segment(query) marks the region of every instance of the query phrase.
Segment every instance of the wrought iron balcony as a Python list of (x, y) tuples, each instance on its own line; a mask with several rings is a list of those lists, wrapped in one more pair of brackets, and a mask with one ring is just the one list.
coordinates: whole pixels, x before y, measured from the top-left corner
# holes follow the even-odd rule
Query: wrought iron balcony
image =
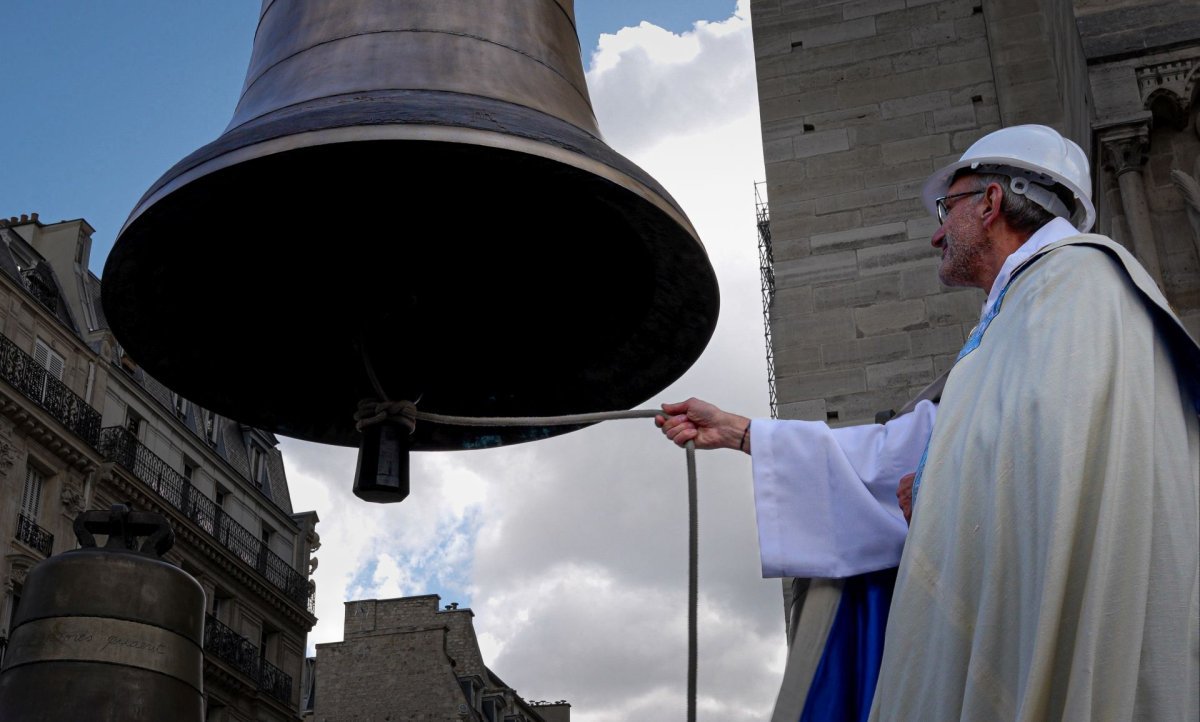
[(31, 356), (20, 349), (7, 337), (0, 335), (0, 378), (6, 381), (91, 446), (97, 445), (101, 424), (101, 414), (51, 374)]
[(188, 480), (138, 441), (125, 427), (108, 427), (101, 430), (98, 448), (105, 457), (119, 464), (152, 489), (169, 504), (177, 509), (245, 563), (258, 571), (270, 584), (278, 589), (287, 597), (310, 612), (314, 612), (313, 588), (306, 578), (264, 545), (262, 541), (230, 517), (210, 499), (195, 489)]
[(34, 272), (29, 272), (24, 274), (25, 285), (30, 294), (38, 301), (54, 314), (58, 313), (58, 298), (55, 290), (50, 287)]
[(261, 672), (258, 682), (259, 688), (278, 700), (286, 704), (291, 703), (292, 678), (277, 667), (266, 660), (261, 659)]
[(211, 615), (207, 615), (204, 633), (204, 652), (221, 660), (238, 671), (254, 680), (258, 688), (285, 704), (291, 704), (292, 678), (277, 667), (261, 657), (260, 651), (249, 641)]
[(257, 648), (249, 641), (211, 615), (206, 615), (204, 634), (204, 652), (221, 660), (236, 670), (257, 681), (259, 676), (258, 666), (260, 659)]
[(53, 545), (53, 535), (42, 528), (32, 519), (23, 514), (19, 514), (16, 538), (48, 558), (51, 554)]

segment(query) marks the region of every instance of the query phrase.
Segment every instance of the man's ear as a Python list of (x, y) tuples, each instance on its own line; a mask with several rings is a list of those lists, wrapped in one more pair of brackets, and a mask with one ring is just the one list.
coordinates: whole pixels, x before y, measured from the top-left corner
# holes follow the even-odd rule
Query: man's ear
[(988, 228), (1002, 218), (1002, 206), (1005, 190), (997, 183), (992, 182), (988, 185), (984, 191), (982, 210), (983, 215), (982, 222), (984, 228)]

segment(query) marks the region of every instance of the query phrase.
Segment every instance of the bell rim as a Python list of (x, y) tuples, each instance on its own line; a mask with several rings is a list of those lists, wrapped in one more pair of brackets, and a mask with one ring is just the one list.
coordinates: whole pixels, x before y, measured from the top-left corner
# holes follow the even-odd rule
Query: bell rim
[[(420, 95), (428, 108), (433, 100), (440, 104), (448, 99), (474, 107), (481, 103), (494, 111), (500, 106), (508, 116), (483, 114), (469, 116), (468, 120), (503, 125), (515, 116), (540, 118), (539, 132), (520, 135), (458, 124), (365, 122), (344, 124), (290, 133), (279, 132), (282, 127), (295, 129), (297, 121), (282, 122), (254, 142), (232, 143), (225, 136), (199, 149), (172, 168), (142, 197), (119, 234), (104, 272), (105, 281), (128, 233), (135, 238), (139, 218), (152, 207), (196, 182), (245, 162), (285, 157), (290, 151), (303, 152), (319, 146), (380, 142), (468, 145), (521, 154), (601, 179), (621, 193), (630, 194), (664, 227), (671, 227), (679, 243), (701, 260), (688, 284), (705, 295), (699, 315), (706, 319), (690, 341), (686, 360), (661, 378), (656, 386), (640, 392), (628, 407), (641, 403), (677, 380), (696, 362), (715, 333), (720, 304), (719, 284), (709, 256), (687, 216), (653, 178), (591, 134), (541, 112), (500, 101), (437, 91), (396, 91), (388, 95), (389, 100), (409, 100)], [(581, 426), (535, 429), (520, 433), (509, 431), (488, 435), (486, 429), (472, 429), (473, 442), (432, 440), (414, 445), (414, 450), (467, 449), (519, 443), (578, 430)], [(299, 439), (344, 446), (357, 446), (357, 438), (334, 433), (268, 425), (263, 427)], [(109, 321), (116, 332), (120, 314), (109, 309), (110, 293), (101, 294)], [(312, 123), (314, 116), (306, 115), (306, 108), (285, 109), (302, 116), (301, 121)], [(598, 408), (579, 408), (572, 411), (596, 411), (627, 407), (623, 404)], [(243, 125), (239, 139), (245, 139), (251, 129)], [(544, 137), (548, 130), (562, 134), (550, 140)], [(264, 423), (261, 419), (238, 419), (257, 425)], [(212, 407), (222, 414), (238, 418), (218, 406)], [(461, 411), (448, 410), (444, 413), (464, 415)], [(516, 415), (548, 415), (530, 412)], [(484, 441), (495, 436), (495, 443)], [(158, 369), (146, 368), (155, 375)]]

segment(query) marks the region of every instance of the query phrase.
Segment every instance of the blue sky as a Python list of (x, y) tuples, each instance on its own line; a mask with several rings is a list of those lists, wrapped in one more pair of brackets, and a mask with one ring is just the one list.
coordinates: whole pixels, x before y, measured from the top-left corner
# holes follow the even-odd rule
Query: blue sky
[[(5, 102), (0, 117), (0, 217), (36, 212), (46, 221), (84, 217), (96, 228), (91, 267), (99, 275), (109, 247), (129, 211), (149, 185), (179, 159), (219, 135), (232, 116), (246, 69), (260, 6), (251, 0), (191, 3), (138, 0), (99, 3), (94, 0), (6, 0), (0, 17), (7, 32), (0, 56), (0, 84)], [(585, 64), (601, 35), (647, 21), (675, 32), (688, 31), (696, 21), (728, 19), (735, 6), (735, 0), (583, 0), (575, 5)]]

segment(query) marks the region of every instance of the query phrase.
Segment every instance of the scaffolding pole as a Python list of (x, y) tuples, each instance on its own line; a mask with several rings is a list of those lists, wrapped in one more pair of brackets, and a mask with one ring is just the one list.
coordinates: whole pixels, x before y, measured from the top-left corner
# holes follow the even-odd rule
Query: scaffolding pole
[(771, 417), (778, 418), (772, 335), (771, 314), (775, 290), (775, 276), (768, 204), (765, 198), (765, 182), (755, 182), (754, 187), (761, 287), (762, 292), (763, 312), (768, 388)]

